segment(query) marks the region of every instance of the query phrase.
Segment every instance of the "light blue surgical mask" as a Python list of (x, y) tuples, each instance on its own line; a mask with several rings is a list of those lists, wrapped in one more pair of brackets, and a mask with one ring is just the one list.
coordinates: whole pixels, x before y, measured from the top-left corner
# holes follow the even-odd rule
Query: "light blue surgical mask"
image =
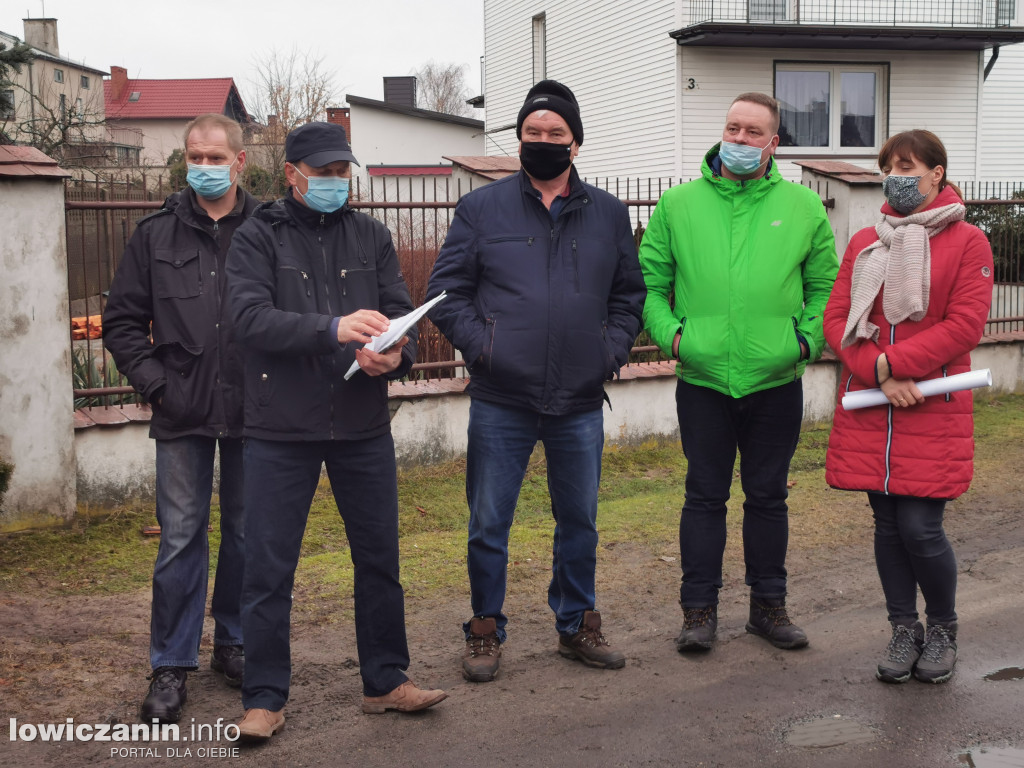
[(186, 180), (189, 185), (200, 197), (210, 200), (218, 199), (227, 193), (232, 183), (230, 176), (230, 170), (235, 161), (227, 165), (202, 165), (188, 164), (188, 170)]
[(308, 177), (296, 168), (296, 172), (309, 182), (306, 195), (299, 193), (307, 205), (313, 210), (323, 213), (331, 213), (340, 209), (347, 202), (349, 191), (349, 179), (335, 176), (319, 177)]
[(722, 140), (719, 156), (727, 169), (736, 176), (748, 176), (756, 172), (767, 160), (762, 162), (761, 157), (763, 150), (770, 145), (771, 141), (763, 147), (738, 144)]

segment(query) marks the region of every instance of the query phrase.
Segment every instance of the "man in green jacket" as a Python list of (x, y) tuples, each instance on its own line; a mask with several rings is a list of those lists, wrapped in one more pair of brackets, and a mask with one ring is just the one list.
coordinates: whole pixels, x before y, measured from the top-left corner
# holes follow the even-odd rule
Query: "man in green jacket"
[(721, 143), (706, 154), (700, 179), (674, 187), (660, 197), (638, 253), (648, 290), (643, 320), (655, 343), (678, 362), (676, 400), (682, 445), (688, 464), (680, 526), (683, 628), (676, 641), (679, 652), (707, 650), (714, 644), (726, 533), (726, 508), (738, 448), (744, 501), (743, 540), (747, 584), (750, 588), (750, 614), (746, 629), (782, 649), (806, 647), (807, 635), (790, 621), (785, 605), (787, 576), (785, 561), (788, 539), (787, 474), (799, 435), (803, 410), (802, 375), (807, 363), (820, 357), (823, 346), (822, 314), (837, 272), (834, 237), (819, 197), (809, 189), (783, 179), (773, 161), (780, 119), (778, 103), (766, 94), (746, 93), (736, 97), (728, 112)]

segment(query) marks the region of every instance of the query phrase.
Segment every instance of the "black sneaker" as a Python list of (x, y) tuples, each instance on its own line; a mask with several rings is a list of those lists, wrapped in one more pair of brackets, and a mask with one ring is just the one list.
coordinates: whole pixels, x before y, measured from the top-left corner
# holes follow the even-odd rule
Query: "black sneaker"
[(710, 650), (716, 637), (717, 627), (717, 606), (708, 606), (700, 608), (683, 608), (684, 620), (682, 629), (675, 641), (677, 649), (680, 653)]
[(808, 638), (802, 629), (791, 622), (785, 604), (785, 598), (756, 598), (751, 595), (749, 619), (745, 631), (764, 638), (777, 648), (786, 649), (802, 648), (808, 645)]
[(950, 679), (953, 673), (957, 657), (957, 624), (953, 623), (946, 626), (929, 624), (921, 656), (914, 670), (914, 675), (920, 682), (937, 683), (943, 683)]
[(151, 682), (148, 693), (142, 705), (140, 714), (142, 722), (151, 723), (154, 719), (163, 724), (173, 724), (179, 721), (187, 696), (186, 684), (187, 670), (177, 667), (158, 667), (148, 678)]
[(244, 647), (237, 645), (215, 646), (211, 659), (210, 665), (213, 670), (222, 674), (229, 685), (233, 687), (240, 687), (243, 680), (245, 662)]
[(921, 650), (924, 644), (924, 629), (920, 621), (909, 625), (892, 622), (893, 633), (883, 658), (877, 667), (876, 676), (880, 681), (891, 683), (903, 683), (909, 680), (921, 654)]

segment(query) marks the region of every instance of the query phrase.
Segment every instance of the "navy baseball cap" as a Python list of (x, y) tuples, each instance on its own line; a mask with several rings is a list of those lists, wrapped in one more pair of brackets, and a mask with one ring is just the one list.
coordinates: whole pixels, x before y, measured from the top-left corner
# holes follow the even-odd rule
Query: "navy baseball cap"
[(359, 164), (352, 152), (344, 129), (341, 125), (325, 122), (312, 122), (296, 128), (289, 133), (286, 139), (286, 161), (292, 163), (302, 161), (311, 167), (322, 167), (337, 161), (345, 161)]

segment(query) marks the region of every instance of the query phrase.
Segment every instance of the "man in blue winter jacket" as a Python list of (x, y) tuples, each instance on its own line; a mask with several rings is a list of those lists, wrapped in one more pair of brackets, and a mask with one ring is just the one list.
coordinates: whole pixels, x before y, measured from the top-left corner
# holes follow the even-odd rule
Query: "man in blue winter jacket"
[(626, 657), (605, 639), (595, 597), (597, 499), (603, 444), (603, 386), (625, 363), (639, 329), (645, 291), (626, 207), (611, 195), (581, 181), (572, 163), (584, 138), (578, 103), (570, 88), (547, 79), (531, 88), (516, 121), (522, 171), (462, 197), (428, 285), (428, 299), (447, 290), (447, 299), (430, 312), (431, 319), (462, 353), (471, 375), (466, 487), (470, 511), (468, 553), (472, 616), (464, 625), (463, 677), (474, 682), (492, 681), (497, 673), (508, 620), (502, 611), (505, 597), (509, 531), (528, 461), (538, 439), (544, 445), (554, 520), (553, 574), (548, 593), (562, 655), (602, 669), (623, 668)]

